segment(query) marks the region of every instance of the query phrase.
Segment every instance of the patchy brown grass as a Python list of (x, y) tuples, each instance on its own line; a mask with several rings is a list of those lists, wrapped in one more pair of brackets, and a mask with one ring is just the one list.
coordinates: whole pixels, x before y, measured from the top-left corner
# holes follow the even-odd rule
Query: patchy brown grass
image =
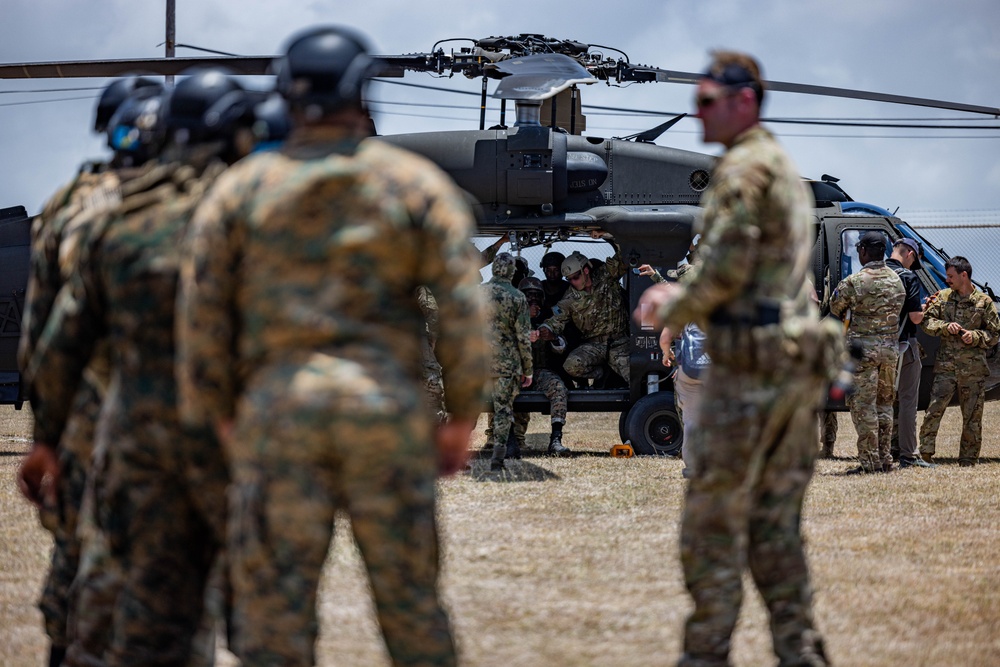
[[(441, 482), (444, 565), (442, 584), (465, 664), (478, 666), (615, 665), (673, 664), (680, 652), (682, 623), (690, 608), (678, 565), (677, 532), (684, 487), (678, 459), (611, 459), (606, 452), (617, 440), (617, 414), (572, 414), (563, 441), (579, 454), (570, 460), (529, 455), (501, 479), (484, 473), (481, 461), (472, 473)], [(938, 453), (944, 464), (933, 470), (913, 469), (876, 477), (843, 477), (838, 474), (853, 465), (854, 433), (847, 414), (840, 415), (839, 460), (821, 461), (807, 498), (805, 526), (816, 594), (816, 616), (834, 663), (842, 665), (992, 665), (1000, 645), (998, 538), (994, 527), (1000, 520), (1000, 403), (990, 403), (984, 420), (984, 466), (959, 470), (956, 462), (960, 424), (956, 408), (948, 409), (939, 438)], [(12, 483), (19, 455), (26, 450), (30, 413), (0, 406), (0, 628), (4, 628), (0, 665), (38, 665), (46, 651), (40, 615), (33, 607), (51, 543)], [(375, 621), (360, 558), (346, 531), (338, 531), (322, 587), (320, 664), (388, 664)], [(750, 585), (735, 637), (735, 665), (774, 665), (764, 607)], [(535, 418), (528, 443), (539, 455), (547, 442), (547, 418)], [(483, 442), (481, 420), (475, 444)]]

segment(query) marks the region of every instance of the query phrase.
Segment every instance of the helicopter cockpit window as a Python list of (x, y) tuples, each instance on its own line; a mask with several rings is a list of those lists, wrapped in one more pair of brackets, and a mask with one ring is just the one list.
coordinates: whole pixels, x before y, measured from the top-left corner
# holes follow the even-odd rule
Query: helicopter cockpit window
[[(841, 243), (842, 249), (841, 256), (840, 277), (843, 279), (860, 269), (861, 265), (856, 246), (862, 235), (871, 230), (865, 229), (844, 229), (841, 234)], [(891, 253), (891, 245), (887, 245), (885, 258), (888, 258)], [(891, 242), (887, 238), (887, 244)]]

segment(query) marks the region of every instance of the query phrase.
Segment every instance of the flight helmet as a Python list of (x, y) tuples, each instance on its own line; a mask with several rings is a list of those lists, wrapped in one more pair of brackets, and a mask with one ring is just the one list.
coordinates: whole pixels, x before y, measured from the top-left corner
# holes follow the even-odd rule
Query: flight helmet
[(307, 30), (292, 37), (283, 56), (277, 59), (273, 66), (276, 76), (276, 89), (289, 103), (292, 108), (304, 110), (311, 115), (320, 116), (351, 107), (362, 107), (365, 84), (376, 70), (376, 61), (370, 56), (367, 41), (357, 32), (341, 26), (326, 26)]
[(122, 102), (135, 90), (141, 88), (153, 88), (158, 92), (162, 92), (162, 84), (149, 78), (138, 76), (126, 76), (115, 80), (104, 89), (100, 96), (95, 110), (94, 129), (95, 134), (107, 131), (109, 121)]

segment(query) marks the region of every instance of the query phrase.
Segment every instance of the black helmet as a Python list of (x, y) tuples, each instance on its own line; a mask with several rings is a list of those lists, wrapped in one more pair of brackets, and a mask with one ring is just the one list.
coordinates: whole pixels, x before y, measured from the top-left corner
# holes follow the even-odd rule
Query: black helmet
[(115, 80), (105, 88), (100, 97), (95, 111), (94, 132), (98, 133), (105, 132), (108, 128), (109, 121), (119, 106), (134, 90), (147, 87), (155, 89), (157, 93), (162, 92), (163, 87), (160, 83), (148, 78), (136, 76), (128, 76)]
[(375, 60), (370, 56), (367, 41), (357, 32), (341, 26), (328, 26), (310, 29), (292, 37), (283, 55), (272, 64), (276, 74), (276, 89), (294, 108), (305, 109), (312, 107), (325, 114), (352, 106), (361, 107), (363, 88), (375, 69)]
[(550, 266), (561, 267), (562, 262), (565, 260), (565, 256), (561, 253), (554, 251), (550, 251), (543, 256), (540, 263), (541, 268), (545, 268)]
[(163, 96), (161, 88), (148, 86), (135, 89), (120, 105), (108, 122), (107, 133), (109, 147), (117, 153), (119, 158), (127, 158), (132, 164), (141, 164), (156, 156), (161, 146), (162, 135), (159, 131), (160, 111)]
[(544, 293), (544, 288), (542, 282), (537, 277), (529, 276), (521, 280), (518, 285), (518, 289), (523, 292), (535, 291), (540, 293)]
[(254, 150), (262, 150), (278, 144), (286, 139), (291, 129), (288, 106), (284, 99), (279, 95), (271, 93), (262, 101), (253, 106), (253, 122), (252, 129), (256, 146)]
[(242, 125), (249, 127), (253, 121), (253, 98), (224, 70), (214, 68), (195, 71), (179, 81), (163, 103), (162, 122), (167, 139), (177, 144), (196, 144), (219, 140), (230, 140), (235, 129)]

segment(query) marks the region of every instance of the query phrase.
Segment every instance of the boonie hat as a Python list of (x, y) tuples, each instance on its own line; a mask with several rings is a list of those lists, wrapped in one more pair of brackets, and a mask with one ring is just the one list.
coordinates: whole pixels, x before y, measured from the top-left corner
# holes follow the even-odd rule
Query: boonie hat
[(919, 242), (910, 238), (902, 238), (895, 241), (894, 246), (904, 245), (915, 253), (915, 258), (909, 270), (918, 270), (921, 268), (920, 259), (922, 255), (922, 249)]

